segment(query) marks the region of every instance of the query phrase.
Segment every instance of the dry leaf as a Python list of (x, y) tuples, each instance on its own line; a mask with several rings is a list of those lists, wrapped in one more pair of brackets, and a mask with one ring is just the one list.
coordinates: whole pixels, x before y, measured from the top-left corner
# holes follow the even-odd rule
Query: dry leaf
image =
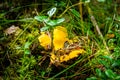
[(21, 29), (19, 27), (15, 27), (15, 25), (12, 25), (12, 26), (8, 28), (4, 31), (6, 35), (9, 35), (14, 33), (19, 29)]
[(115, 34), (111, 34), (113, 33), (109, 34), (111, 33), (107, 34), (107, 37), (110, 38), (114, 38), (115, 36)]

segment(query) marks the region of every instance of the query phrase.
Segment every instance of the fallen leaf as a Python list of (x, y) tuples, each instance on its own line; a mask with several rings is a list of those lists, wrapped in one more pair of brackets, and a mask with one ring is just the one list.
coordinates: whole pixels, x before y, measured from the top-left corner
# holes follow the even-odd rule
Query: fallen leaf
[(109, 34), (111, 33), (107, 34), (107, 37), (110, 38), (114, 38), (115, 36), (115, 34), (111, 34), (113, 33)]
[(19, 27), (15, 27), (15, 25), (12, 25), (12, 26), (8, 28), (4, 31), (6, 35), (9, 35), (14, 33), (19, 29), (21, 29)]

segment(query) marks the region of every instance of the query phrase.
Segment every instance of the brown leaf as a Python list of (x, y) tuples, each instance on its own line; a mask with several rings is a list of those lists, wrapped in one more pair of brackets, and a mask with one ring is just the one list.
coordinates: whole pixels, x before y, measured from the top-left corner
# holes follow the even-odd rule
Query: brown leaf
[(115, 36), (115, 34), (111, 34), (113, 33), (109, 34), (111, 33), (107, 34), (107, 37), (110, 38), (114, 38)]
[(20, 27), (15, 27), (15, 25), (12, 25), (12, 26), (8, 28), (4, 31), (6, 35), (9, 35), (15, 33), (19, 28)]

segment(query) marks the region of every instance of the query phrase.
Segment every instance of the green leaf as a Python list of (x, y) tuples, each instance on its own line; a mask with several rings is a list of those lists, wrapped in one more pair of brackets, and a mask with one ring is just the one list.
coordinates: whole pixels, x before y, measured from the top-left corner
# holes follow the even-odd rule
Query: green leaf
[(91, 77), (89, 78), (85, 79), (87, 80), (97, 80), (97, 78), (95, 77)]
[(43, 78), (46, 72), (44, 71), (43, 72), (42, 70), (41, 75)]
[(106, 59), (111, 62), (112, 62), (112, 57), (108, 56), (100, 56), (100, 58), (102, 58)]
[(99, 2), (105, 2), (105, 0), (96, 0)]
[(50, 27), (51, 26), (47, 26), (43, 27), (39, 30), (44, 31), (45, 31), (49, 29)]
[(115, 67), (120, 66), (120, 60), (115, 60), (112, 65), (112, 67)]
[(110, 66), (107, 61), (103, 60), (99, 60), (99, 63), (104, 65), (105, 67), (109, 68)]
[(102, 73), (100, 69), (96, 69), (96, 74), (100, 77), (102, 77)]
[(116, 76), (114, 72), (111, 70), (109, 69), (105, 71), (105, 73), (107, 76), (108, 77), (114, 79)]
[(48, 20), (48, 16), (35, 16), (34, 19), (36, 19), (38, 21), (42, 22), (46, 20)]
[(31, 51), (27, 49), (25, 50), (24, 51), (25, 54), (30, 54), (31, 52)]
[(49, 15), (47, 16), (52, 17), (55, 12), (56, 12), (57, 8), (55, 7), (54, 7), (46, 13)]
[(63, 18), (59, 18), (61, 19), (53, 20), (46, 21), (46, 24), (50, 26), (54, 26), (59, 24), (63, 22), (65, 19)]
[(24, 49), (29, 49), (29, 46), (32, 44), (30, 42), (26, 42), (24, 46)]
[(82, 0), (82, 2), (89, 3), (91, 1), (89, 0)]
[(120, 80), (120, 76), (118, 76), (114, 79), (119, 80)]
[(66, 19), (63, 18), (58, 19), (56, 20), (58, 25), (60, 23), (61, 23)]

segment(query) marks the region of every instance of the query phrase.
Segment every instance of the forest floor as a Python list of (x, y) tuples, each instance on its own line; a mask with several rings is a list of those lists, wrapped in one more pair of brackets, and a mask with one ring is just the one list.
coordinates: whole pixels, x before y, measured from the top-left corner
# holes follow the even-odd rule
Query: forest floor
[(23, 0), (19, 1), (14, 0), (11, 2), (6, 0), (0, 3), (0, 80), (120, 80), (120, 22), (120, 4), (119, 0), (114, 1), (110, 0), (109, 1), (105, 0), (96, 0), (92, 1), (87, 0), (78, 2), (73, 0), (49, 1), (45, 0), (28, 2)]

